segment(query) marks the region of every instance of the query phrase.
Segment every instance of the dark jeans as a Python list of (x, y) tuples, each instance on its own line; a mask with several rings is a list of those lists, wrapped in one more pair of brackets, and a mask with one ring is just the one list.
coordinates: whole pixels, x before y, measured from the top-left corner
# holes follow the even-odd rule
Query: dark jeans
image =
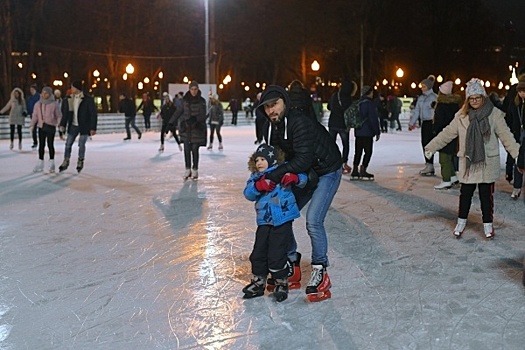
[(22, 142), (22, 125), (18, 125), (10, 124), (10, 138), (11, 142), (14, 142), (15, 126), (16, 126), (19, 142)]
[(44, 131), (44, 129), (40, 128), (38, 128), (39, 142), (39, 159), (42, 160), (44, 159), (45, 149), (46, 142), (47, 144), (49, 152), (49, 160), (53, 160), (55, 155), (54, 140), (56, 132), (56, 128), (53, 128), (53, 131)]
[(363, 152), (364, 152), (364, 155), (362, 163), (363, 167), (367, 168), (370, 162), (373, 151), (373, 137), (355, 137), (355, 153), (353, 163), (355, 170), (359, 166)]
[(232, 119), (231, 124), (233, 125), (237, 125), (237, 117), (238, 111), (232, 111)]
[(145, 129), (147, 130), (150, 129), (151, 125), (151, 114), (143, 114), (144, 120)]
[(401, 124), (399, 119), (399, 115), (397, 113), (396, 115), (392, 114), (390, 121), (390, 128), (394, 129), (397, 122), (397, 130), (400, 131), (402, 130)]
[(135, 124), (135, 122), (136, 116), (130, 117), (125, 116), (125, 127), (127, 135), (127, 138), (131, 138), (130, 124), (134, 130), (135, 130), (138, 135), (141, 135), (141, 132)]
[(459, 203), (459, 208), (458, 217), (462, 219), (467, 219), (471, 205), (473, 194), (477, 186), (480, 200), (482, 215), (482, 219), (483, 223), (493, 223), (494, 200), (493, 196), (494, 190), (494, 183), (480, 183), (478, 184), (461, 184)]
[(336, 141), (337, 135), (339, 135), (340, 136), (343, 147), (342, 158), (343, 163), (347, 163), (348, 162), (349, 150), (349, 131), (345, 130), (346, 129), (335, 128), (331, 127), (333, 128), (329, 128), (329, 132), (333, 140)]
[[(425, 147), (434, 137), (432, 122), (433, 121), (429, 120), (427, 121), (423, 121), (421, 127), (421, 142), (423, 150), (423, 153)], [(434, 154), (430, 159), (426, 159), (426, 157), (423, 158), (425, 158), (425, 162), (429, 164), (433, 164), (434, 162)]]
[(280, 279), (287, 277), (288, 271), (286, 267), (287, 257), (287, 252), (291, 242), (293, 233), (292, 228), (292, 220), (279, 226), (263, 225), (258, 226), (255, 237), (255, 241), (252, 252), (250, 255), (250, 260), (252, 267), (252, 273), (257, 276), (267, 276), (268, 272), (272, 272), (272, 277)]
[[(192, 168), (190, 169), (198, 170), (199, 160), (199, 145), (194, 143), (190, 143), (189, 141), (184, 141), (184, 148), (185, 168), (188, 169)], [(193, 167), (192, 164), (192, 159), (193, 161)]]
[(217, 138), (220, 144), (221, 142), (222, 144), (222, 137), (220, 132), (221, 130), (221, 125), (215, 124), (210, 124), (210, 139), (209, 137), (210, 144), (212, 144), (214, 140), (214, 132), (216, 132)]

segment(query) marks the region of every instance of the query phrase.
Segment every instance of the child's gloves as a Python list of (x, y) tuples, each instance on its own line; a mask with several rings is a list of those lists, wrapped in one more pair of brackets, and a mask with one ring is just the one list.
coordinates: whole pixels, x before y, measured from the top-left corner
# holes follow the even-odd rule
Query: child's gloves
[(299, 176), (293, 173), (285, 173), (281, 179), (281, 184), (286, 187), (286, 186), (295, 185), (299, 183)]
[(276, 186), (276, 183), (268, 179), (266, 179), (264, 175), (261, 178), (255, 182), (255, 186), (258, 191), (261, 192), (270, 192), (274, 190)]

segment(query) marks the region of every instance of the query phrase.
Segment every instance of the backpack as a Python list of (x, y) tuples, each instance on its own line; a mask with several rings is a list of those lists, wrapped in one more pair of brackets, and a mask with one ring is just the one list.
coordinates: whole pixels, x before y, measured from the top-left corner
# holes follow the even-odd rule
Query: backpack
[(357, 101), (353, 101), (351, 105), (344, 111), (344, 119), (347, 131), (353, 128), (356, 129), (360, 129), (362, 126), (365, 120), (361, 115), (360, 110), (360, 100), (355, 100)]

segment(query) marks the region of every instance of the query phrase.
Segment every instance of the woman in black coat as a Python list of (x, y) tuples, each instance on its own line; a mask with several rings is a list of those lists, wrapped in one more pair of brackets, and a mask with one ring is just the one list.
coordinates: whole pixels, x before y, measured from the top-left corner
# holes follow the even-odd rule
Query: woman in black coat
[(199, 148), (206, 145), (207, 137), (206, 114), (206, 101), (201, 95), (197, 81), (192, 81), (189, 86), (189, 91), (183, 97), (182, 102), (182, 106), (178, 108), (169, 123), (171, 126), (178, 125), (179, 135), (184, 145), (185, 170), (184, 179), (192, 178), (194, 180), (198, 180)]

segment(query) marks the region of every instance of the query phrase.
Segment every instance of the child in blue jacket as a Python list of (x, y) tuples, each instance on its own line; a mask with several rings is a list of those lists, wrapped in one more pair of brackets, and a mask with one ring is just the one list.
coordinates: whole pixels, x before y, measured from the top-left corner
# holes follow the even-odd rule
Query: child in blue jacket
[(265, 178), (266, 174), (276, 168), (284, 159), (284, 153), (270, 145), (261, 144), (250, 158), (248, 163), (249, 169), (252, 173), (247, 182), (244, 192), (245, 198), (251, 201), (255, 201), (255, 207), (257, 218), (257, 228), (255, 242), (250, 258), (253, 276), (250, 284), (243, 289), (245, 299), (252, 298), (264, 295), (268, 272), (275, 281), (274, 298), (279, 302), (286, 300), (288, 293), (288, 282), (287, 253), (293, 236), (292, 221), (301, 215), (292, 190), (292, 186), (304, 187), (307, 182), (307, 175), (302, 173), (298, 174), (286, 173), (279, 184)]

